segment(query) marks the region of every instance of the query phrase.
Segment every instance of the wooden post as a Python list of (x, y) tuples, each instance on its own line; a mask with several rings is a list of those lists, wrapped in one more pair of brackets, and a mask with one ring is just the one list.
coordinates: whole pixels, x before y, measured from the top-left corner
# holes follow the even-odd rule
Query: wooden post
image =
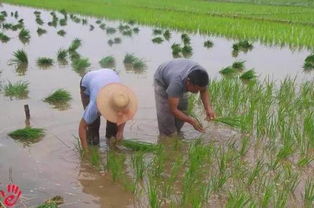
[(26, 119), (27, 120), (31, 119), (30, 118), (30, 112), (28, 104), (26, 104), (25, 106), (24, 104), (24, 108)]

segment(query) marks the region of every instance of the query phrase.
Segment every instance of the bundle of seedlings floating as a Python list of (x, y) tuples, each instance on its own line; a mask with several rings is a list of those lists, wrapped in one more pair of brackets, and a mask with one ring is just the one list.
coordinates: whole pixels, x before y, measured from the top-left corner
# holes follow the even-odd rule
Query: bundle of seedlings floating
[(71, 14), (70, 17), (73, 22), (77, 23), (77, 24), (81, 22), (81, 19), (80, 18), (76, 16)]
[(153, 35), (161, 35), (162, 34), (162, 30), (160, 29), (153, 29)]
[(126, 30), (130, 30), (132, 28), (128, 25), (120, 24), (118, 27), (119, 31), (122, 32)]
[(213, 47), (213, 42), (210, 40), (208, 40), (204, 42), (204, 47), (209, 48)]
[(18, 98), (19, 99), (23, 99), (28, 97), (28, 93), (29, 93), (28, 89), (29, 83), (25, 81), (17, 81), (16, 83), (12, 83), (9, 81), (7, 82), (9, 83), (4, 86), (4, 92), (5, 96)]
[(57, 108), (61, 108), (68, 107), (69, 105), (68, 103), (72, 98), (71, 94), (67, 91), (63, 89), (58, 89), (44, 99), (44, 102), (46, 102), (50, 104), (55, 106)]
[(37, 16), (41, 14), (41, 12), (36, 10), (37, 11), (32, 12), (36, 15), (34, 16)]
[(8, 135), (12, 138), (24, 142), (22, 143), (27, 143), (27, 144), (36, 142), (38, 141), (45, 135), (44, 130), (45, 129), (39, 128), (35, 128), (27, 127), (25, 128), (16, 130), (9, 133)]
[(166, 30), (163, 34), (163, 38), (164, 36), (165, 40), (169, 40), (171, 38), (171, 34), (169, 30)]
[(44, 24), (43, 20), (38, 16), (38, 18), (37, 16), (35, 20), (37, 24), (42, 25)]
[(132, 30), (130, 29), (128, 30), (126, 30), (122, 32), (122, 35), (127, 36), (132, 36)]
[(57, 33), (58, 35), (63, 36), (67, 33), (63, 30), (59, 30)]
[(108, 34), (112, 34), (116, 33), (116, 29), (112, 27), (107, 27), (106, 30), (107, 35)]
[(110, 38), (107, 42), (109, 46), (112, 46), (114, 43), (115, 42), (111, 39)]
[(77, 58), (72, 61), (72, 66), (74, 70), (75, 71), (82, 76), (85, 72), (87, 67), (89, 67), (91, 65), (88, 59), (89, 58)]
[(123, 63), (126, 64), (133, 64), (136, 59), (138, 58), (136, 57), (132, 54), (127, 53), (124, 58)]
[(103, 30), (107, 29), (106, 28), (106, 24), (104, 23), (103, 23), (99, 25), (99, 28)]
[(41, 36), (41, 35), (46, 33), (47, 31), (44, 29), (39, 27), (37, 30), (38, 35)]
[(240, 41), (237, 43), (233, 44), (233, 52), (232, 52), (234, 56), (238, 54), (240, 50), (241, 51), (247, 53), (249, 51), (253, 49), (253, 44), (248, 42), (247, 40), (243, 40), (245, 41)]
[(102, 20), (98, 19), (97, 21), (96, 19), (96, 24), (101, 24), (102, 22)]
[(237, 73), (238, 71), (234, 68), (229, 66), (227, 67), (226, 67), (219, 71), (220, 74), (227, 76), (231, 76)]
[(251, 70), (249, 70), (243, 73), (240, 77), (240, 79), (248, 81), (251, 80), (255, 79), (257, 77), (255, 72), (252, 68)]
[(60, 26), (66, 26), (67, 24), (67, 19), (65, 18), (62, 19), (61, 18), (59, 22)]
[(16, 30), (21, 29), (25, 26), (24, 25), (23, 23), (20, 23), (13, 25), (11, 29), (14, 31), (18, 31)]
[(15, 11), (14, 13), (14, 17), (16, 20), (19, 16), (18, 11)]
[(58, 62), (62, 64), (62, 65), (66, 65), (67, 63), (67, 59), (66, 59), (68, 55), (68, 51), (63, 49), (59, 49), (57, 53), (57, 58)]
[(64, 203), (64, 201), (63, 197), (59, 196), (56, 196), (46, 201), (42, 204), (36, 207), (37, 208), (58, 208), (58, 205), (60, 205)]
[(0, 23), (5, 21), (5, 19), (6, 19), (4, 15), (0, 15)]
[(81, 46), (81, 40), (77, 38), (73, 40), (68, 50), (70, 54), (71, 53), (74, 52)]
[(5, 17), (7, 17), (7, 12), (5, 11), (1, 11), (1, 15)]
[(146, 66), (145, 62), (141, 59), (138, 58), (132, 54), (126, 54), (123, 63), (124, 61), (125, 66), (128, 70), (132, 70), (137, 73), (140, 73), (144, 71), (146, 67)]
[(82, 18), (82, 25), (84, 25), (88, 24), (88, 20), (84, 18), (83, 20)]
[(22, 49), (18, 50), (13, 53), (14, 58), (10, 59), (10, 65), (26, 65), (27, 67), (28, 63), (28, 58), (26, 52)]
[(146, 142), (136, 140), (132, 139), (125, 139), (121, 141), (121, 145), (122, 145), (132, 150), (136, 151), (151, 152), (155, 151), (160, 147), (156, 144), (154, 144)]
[(94, 27), (91, 23), (90, 26), (89, 30), (92, 31), (94, 30)]
[(314, 69), (314, 54), (309, 55), (307, 58), (306, 56), (305, 62), (303, 66), (303, 67), (305, 71), (309, 71)]
[(2, 27), (4, 30), (8, 30), (12, 29), (13, 25), (14, 24), (8, 23), (4, 23), (3, 22)]
[(146, 68), (146, 65), (143, 59), (141, 59), (137, 58), (133, 63), (133, 69), (136, 71), (141, 71), (141, 70)]
[(26, 43), (29, 42), (30, 38), (31, 38), (29, 30), (23, 28), (19, 33), (19, 35), (18, 35), (20, 40), (21, 40), (22, 43)]
[(10, 39), (8, 36), (1, 32), (0, 33), (0, 41), (4, 43), (8, 42)]
[(115, 66), (115, 60), (113, 56), (109, 56), (102, 58), (99, 62), (100, 66), (103, 68), (114, 68)]
[(54, 62), (53, 59), (46, 57), (39, 57), (37, 60), (37, 65), (41, 68), (47, 68), (52, 66)]
[(190, 43), (190, 37), (186, 34), (185, 33), (181, 35), (181, 38), (184, 44), (185, 45), (189, 45)]
[(138, 27), (134, 27), (133, 30), (134, 33), (139, 33), (139, 28)]
[(81, 57), (81, 55), (76, 51), (68, 51), (70, 59), (72, 62), (77, 59), (80, 59)]
[(244, 61), (237, 61), (232, 64), (232, 68), (236, 69), (240, 72), (242, 72), (245, 68), (244, 63), (246, 62)]
[(114, 39), (114, 43), (117, 44), (121, 43), (121, 38), (117, 37), (115, 38)]
[(184, 45), (182, 48), (182, 53), (185, 58), (190, 57), (192, 54), (192, 47), (189, 45)]
[(159, 44), (163, 42), (164, 40), (160, 37), (156, 37), (152, 39), (152, 42), (155, 43)]
[(180, 57), (180, 53), (182, 52), (182, 48), (181, 48), (180, 44), (174, 43), (174, 45), (173, 43), (171, 47), (172, 49), (172, 55), (175, 57)]

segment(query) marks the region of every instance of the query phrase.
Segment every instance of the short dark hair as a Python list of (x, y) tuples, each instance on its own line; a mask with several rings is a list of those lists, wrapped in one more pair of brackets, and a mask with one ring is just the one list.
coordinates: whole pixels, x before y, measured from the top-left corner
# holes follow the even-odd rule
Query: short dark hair
[(193, 70), (193, 71), (189, 73), (188, 78), (190, 82), (194, 85), (201, 86), (199, 87), (204, 87), (208, 85), (209, 81), (209, 78), (207, 72), (203, 70), (197, 69), (198, 70)]

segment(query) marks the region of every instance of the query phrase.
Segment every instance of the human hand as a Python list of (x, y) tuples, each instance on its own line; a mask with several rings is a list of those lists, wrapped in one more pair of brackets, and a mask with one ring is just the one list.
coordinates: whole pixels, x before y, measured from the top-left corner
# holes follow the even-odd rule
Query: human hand
[(215, 112), (211, 109), (210, 109), (206, 111), (206, 120), (208, 121), (213, 120), (217, 117), (216, 116)]
[(200, 124), (198, 120), (194, 119), (193, 118), (191, 124), (194, 128), (194, 129), (202, 133), (206, 132), (205, 131), (201, 124)]
[(1, 195), (4, 199), (3, 203), (4, 203), (5, 206), (10, 207), (11, 207), (16, 204), (17, 200), (18, 200), (22, 193), (20, 189), (17, 185), (12, 184), (8, 184), (7, 187), (7, 193), (1, 190), (0, 191), (0, 197)]

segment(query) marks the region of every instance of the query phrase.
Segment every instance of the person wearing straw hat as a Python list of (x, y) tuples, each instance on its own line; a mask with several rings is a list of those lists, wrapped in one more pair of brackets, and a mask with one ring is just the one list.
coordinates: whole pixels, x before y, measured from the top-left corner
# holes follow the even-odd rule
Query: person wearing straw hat
[(123, 132), (126, 121), (132, 119), (137, 109), (137, 100), (133, 92), (125, 85), (121, 84), (120, 79), (117, 73), (110, 69), (101, 69), (99, 70), (91, 71), (84, 75), (80, 83), (81, 98), (84, 109), (83, 115), (79, 125), (79, 135), (82, 147), (87, 150), (88, 143), (92, 145), (99, 145), (99, 139), (100, 117), (101, 114), (107, 121), (106, 130), (106, 137), (108, 141), (115, 139), (119, 141), (123, 138)]
[(200, 92), (200, 97), (206, 113), (206, 119), (211, 120), (215, 118), (215, 112), (214, 112), (210, 102), (208, 89), (209, 79), (208, 75), (205, 69), (197, 63), (187, 59), (174, 59), (160, 65), (154, 75), (154, 86), (157, 115), (158, 125), (160, 136), (170, 136), (179, 132), (185, 122), (191, 124), (197, 131), (204, 132), (204, 129), (197, 119), (185, 114), (188, 107), (187, 92), (197, 93)]

